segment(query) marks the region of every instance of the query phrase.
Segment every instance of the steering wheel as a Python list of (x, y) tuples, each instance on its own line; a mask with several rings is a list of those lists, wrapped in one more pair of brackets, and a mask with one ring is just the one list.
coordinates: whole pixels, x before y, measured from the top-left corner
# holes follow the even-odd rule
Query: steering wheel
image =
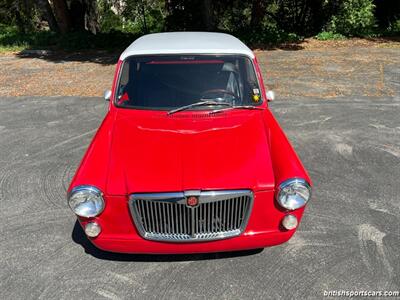
[(224, 89), (211, 89), (204, 91), (202, 94), (202, 96), (213, 93), (221, 93), (233, 96), (236, 99), (238, 99), (238, 97), (234, 92)]

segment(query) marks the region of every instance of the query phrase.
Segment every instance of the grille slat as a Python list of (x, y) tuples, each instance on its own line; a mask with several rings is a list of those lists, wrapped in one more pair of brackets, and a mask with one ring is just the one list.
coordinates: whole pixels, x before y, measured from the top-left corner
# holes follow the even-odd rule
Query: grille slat
[(229, 215), (229, 230), (230, 230), (234, 227), (232, 226), (233, 224), (233, 216), (234, 204), (235, 198), (230, 202)]
[[(236, 221), (236, 225), (237, 227), (240, 222), (240, 213), (242, 206), (242, 201), (239, 201), (238, 210), (236, 212), (237, 214), (236, 219), (237, 217)], [(239, 199), (241, 199), (240, 197)]]
[(145, 212), (146, 213), (142, 216), (145, 216), (146, 220), (147, 231), (151, 231), (150, 226), (150, 213), (148, 207), (148, 203), (143, 203), (144, 208)]
[(212, 220), (211, 216), (211, 212), (212, 206), (211, 208), (211, 203), (208, 203), (207, 216), (207, 231), (209, 232), (211, 231), (212, 233), (211, 226)]
[(183, 212), (182, 216), (183, 222), (183, 231), (186, 235), (187, 234), (186, 227), (186, 212), (185, 207), (181, 206)]
[(234, 228), (235, 227), (234, 223), (235, 225), (235, 216), (236, 202), (237, 198), (234, 198), (232, 202), (232, 211), (230, 215), (231, 215), (231, 228)]
[(161, 203), (161, 207), (162, 219), (162, 229), (164, 232), (168, 232), (167, 227), (166, 216), (165, 218), (166, 214), (165, 207), (165, 203)]
[(179, 233), (179, 225), (178, 227), (179, 223), (178, 222), (174, 222), (175, 219), (176, 221), (178, 216), (177, 209), (178, 209), (176, 205), (171, 206), (173, 207), (174, 215), (173, 224), (175, 224), (175, 229), (174, 233)]
[(154, 219), (155, 223), (155, 232), (159, 232), (161, 231), (160, 228), (160, 223), (159, 212), (159, 208), (158, 210), (160, 203), (158, 202), (154, 202), (154, 209), (155, 221)]
[(186, 205), (186, 196), (179, 194), (174, 198), (169, 197), (163, 198), (163, 194), (135, 194), (131, 196), (130, 206), (134, 221), (139, 231), (144, 238), (153, 240), (168, 241), (180, 241), (213, 240), (236, 236), (241, 234), (245, 228), (249, 216), (253, 198), (250, 191), (241, 191), (208, 192), (204, 192), (199, 195), (199, 204), (193, 208)]
[(228, 222), (227, 217), (228, 203), (224, 201), (223, 203), (224, 209), (224, 219), (223, 217), (224, 225), (224, 230), (227, 231), (228, 229)]
[(148, 206), (148, 213), (150, 218), (149, 219), (149, 232), (154, 232), (155, 230), (154, 231), (155, 225), (154, 220), (155, 220), (154, 216), (153, 207), (152, 209), (153, 203), (151, 202), (149, 202), (147, 206)]
[(220, 202), (218, 206), (219, 208), (219, 217), (220, 215), (218, 224), (219, 226), (219, 228), (222, 232), (223, 228), (222, 222), (223, 216), (222, 203)]
[(193, 213), (194, 215), (193, 219), (192, 217), (192, 221), (194, 224), (194, 229), (193, 231), (194, 233), (199, 232), (200, 228), (199, 223), (200, 215), (200, 211), (201, 210), (197, 209), (196, 210), (195, 209)]
[(148, 231), (150, 231), (151, 230), (150, 223), (151, 225), (150, 220), (150, 214), (147, 203), (143, 203), (143, 209), (144, 211), (143, 218), (145, 221), (145, 225)]
[(166, 223), (167, 233), (169, 234), (171, 232), (170, 227), (169, 209), (169, 207), (168, 203), (165, 203), (164, 207), (166, 219)]

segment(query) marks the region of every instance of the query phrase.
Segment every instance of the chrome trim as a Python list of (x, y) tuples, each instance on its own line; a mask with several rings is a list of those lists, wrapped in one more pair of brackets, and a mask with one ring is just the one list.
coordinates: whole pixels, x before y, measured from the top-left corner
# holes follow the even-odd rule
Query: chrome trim
[(70, 190), (67, 195), (67, 199), (68, 205), (73, 212), (77, 215), (70, 205), (69, 201), (70, 199), (75, 193), (83, 191), (87, 191), (96, 195), (100, 197), (102, 201), (102, 208), (96, 215), (86, 216), (80, 216), (82, 217), (91, 218), (89, 217), (94, 217), (99, 215), (104, 211), (105, 207), (105, 203), (104, 199), (103, 194), (97, 187), (89, 185), (79, 185)]
[(107, 89), (108, 90), (105, 90), (104, 94), (104, 98), (106, 101), (110, 101), (112, 93), (111, 90)]
[[(280, 183), (277, 189), (275, 197), (278, 204), (283, 208), (292, 211), (300, 208), (305, 206), (311, 198), (312, 196), (312, 190), (310, 185), (305, 179), (299, 178), (290, 178)], [(279, 195), (281, 191), (281, 190), (290, 185), (294, 183), (296, 183), (304, 185), (309, 191), (310, 196), (308, 197), (310, 198), (305, 201), (304, 205), (298, 208), (294, 209), (289, 209), (285, 207), (280, 203), (279, 199)]]
[[(130, 195), (129, 200), (129, 207), (133, 221), (140, 235), (144, 238), (150, 240), (173, 242), (185, 242), (208, 241), (223, 239), (238, 236), (245, 230), (252, 210), (254, 200), (253, 194), (251, 190), (231, 190), (209, 191), (190, 190), (190, 191), (171, 193), (143, 193)], [(216, 230), (214, 222), (207, 222), (201, 226), (198, 220), (202, 217), (207, 220), (228, 218), (232, 229), (228, 229), (225, 224), (227, 230)], [(195, 207), (190, 207), (186, 206), (186, 199), (191, 196), (196, 196), (199, 200), (199, 205)], [(166, 220), (176, 219), (169, 225), (164, 222), (154, 222), (156, 218), (160, 219), (161, 215)], [(140, 209), (146, 217), (141, 221)], [(145, 227), (157, 230), (146, 231)], [(182, 204), (172, 206), (167, 203)], [(239, 197), (249, 197), (241, 200)], [(190, 231), (191, 234), (184, 233)], [(144, 201), (137, 202), (139, 199)], [(215, 203), (214, 207), (211, 203)], [(136, 202), (140, 204), (135, 205)]]
[(132, 194), (130, 197), (130, 199), (153, 200), (164, 200), (168, 199), (183, 198), (185, 193), (179, 192), (176, 193), (150, 193), (136, 194)]
[(251, 191), (249, 190), (225, 190), (221, 191), (205, 191), (201, 192), (199, 199), (200, 202), (204, 203), (221, 200), (225, 200), (229, 195), (231, 197), (229, 198), (234, 198), (244, 196), (248, 196), (252, 197), (253, 195)]
[(275, 92), (271, 90), (268, 90), (266, 93), (267, 100), (270, 101), (274, 101), (275, 99)]

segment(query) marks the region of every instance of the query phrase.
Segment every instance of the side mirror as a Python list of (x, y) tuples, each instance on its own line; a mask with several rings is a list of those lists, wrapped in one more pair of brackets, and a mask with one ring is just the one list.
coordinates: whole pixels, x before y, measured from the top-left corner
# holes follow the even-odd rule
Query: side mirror
[(112, 92), (110, 91), (112, 90), (106, 90), (104, 93), (104, 99), (107, 101), (109, 101), (111, 97)]
[(268, 101), (274, 101), (275, 99), (275, 95), (274, 91), (270, 90), (268, 92), (267, 90), (266, 97)]

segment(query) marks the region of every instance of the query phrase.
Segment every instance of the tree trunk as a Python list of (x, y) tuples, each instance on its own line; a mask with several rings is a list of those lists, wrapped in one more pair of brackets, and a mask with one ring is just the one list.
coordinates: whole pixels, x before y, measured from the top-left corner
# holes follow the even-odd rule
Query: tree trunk
[(164, 30), (167, 31), (169, 31), (175, 29), (174, 24), (174, 20), (175, 4), (175, 0), (165, 0), (165, 6), (164, 8), (166, 12), (165, 25), (163, 26), (165, 26)]
[(252, 3), (251, 17), (250, 26), (254, 28), (260, 27), (260, 26), (265, 14), (265, 10), (264, 1), (262, 0), (253, 0)]
[(48, 23), (49, 27), (51, 31), (58, 32), (59, 30), (59, 26), (58, 28), (57, 22), (54, 15), (48, 0), (37, 0), (37, 5), (42, 16)]
[(141, 0), (139, 6), (140, 4), (140, 13), (142, 16), (142, 32), (145, 34), (147, 34), (148, 30), (147, 28), (146, 13), (145, 3)]
[(72, 25), (70, 13), (67, 5), (66, 0), (52, 0), (53, 3), (55, 14), (58, 24), (61, 33), (65, 33), (69, 31), (70, 31)]
[(213, 8), (212, 1), (210, 0), (203, 0), (203, 20), (205, 27), (205, 29), (209, 31), (213, 30), (215, 26), (214, 21)]
[(21, 33), (25, 34), (26, 32), (25, 24), (19, 10), (16, 10), (15, 13), (15, 21), (17, 25), (18, 29)]
[(78, 0), (72, 0), (70, 3), (70, 12), (72, 24), (72, 29), (75, 31), (84, 31), (86, 30), (85, 17), (86, 9), (86, 5), (80, 1)]
[(83, 0), (83, 3), (86, 10), (85, 21), (85, 26), (87, 30), (94, 34), (96, 34), (99, 30), (98, 18), (97, 1), (95, 0)]

